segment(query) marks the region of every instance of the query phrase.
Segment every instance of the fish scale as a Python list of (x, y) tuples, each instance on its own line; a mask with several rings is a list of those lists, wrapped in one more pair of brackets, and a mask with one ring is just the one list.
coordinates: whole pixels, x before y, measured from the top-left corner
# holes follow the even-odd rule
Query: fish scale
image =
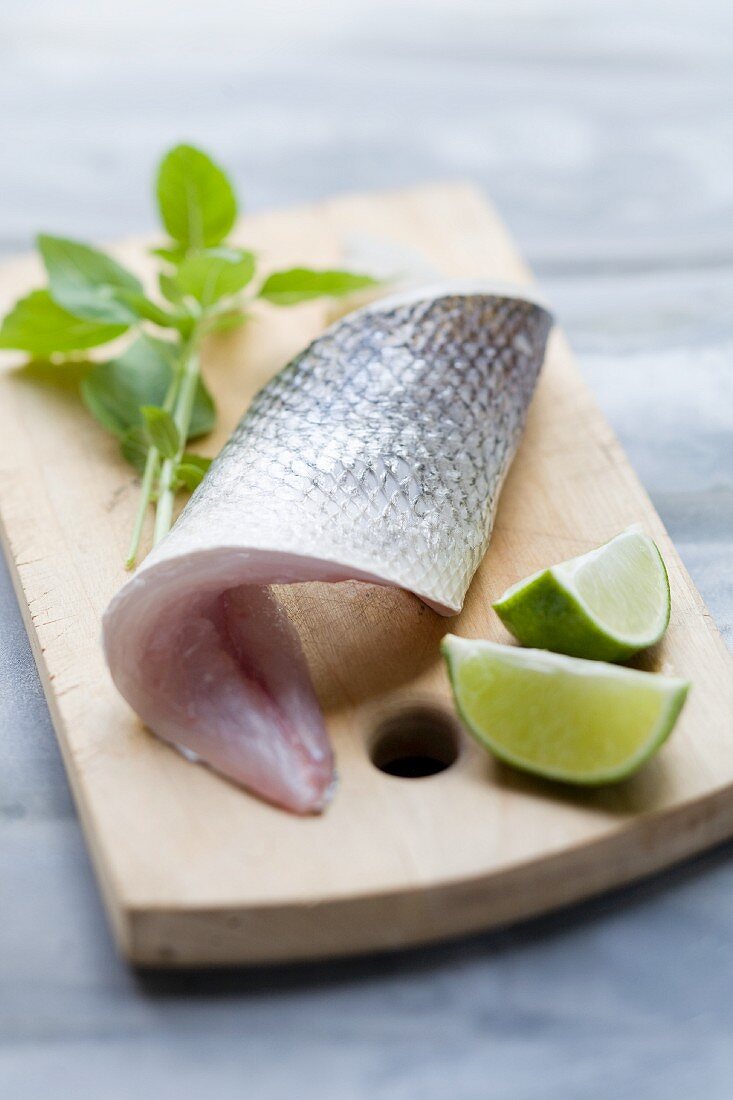
[(434, 298), (379, 304), (346, 316), (303, 352), (260, 392), (156, 557), (191, 551), (214, 521), (241, 545), (356, 564), (388, 582), (409, 588), (433, 606), (447, 612), (459, 611), (471, 578), (488, 544), (497, 495), (521, 434), (552, 320), (546, 310), (529, 298), (447, 292)]
[[(228, 716), (239, 698), (243, 709), (257, 706), (264, 683), (268, 707), (277, 709), (282, 683), (271, 690), (248, 641), (258, 625), (248, 625), (246, 588), (297, 581), (359, 579), (408, 589), (441, 614), (456, 614), (487, 547), (499, 492), (522, 432), (552, 323), (551, 314), (529, 293), (474, 281), (433, 287), (383, 300), (347, 315), (320, 336), (261, 390), (172, 529), (110, 606), (104, 620), (107, 655), (117, 686), (153, 729), (278, 803), (301, 810), (283, 772), (288, 751), (266, 764), (272, 744), (254, 749), (242, 733), (242, 767), (229, 741), (241, 734), (226, 727), (225, 747), (195, 725), (201, 712), (220, 729), (211, 686), (197, 695), (193, 666), (179, 690), (181, 699), (157, 689), (152, 680), (159, 636), (190, 638), (193, 652), (205, 636), (221, 648), (216, 673), (226, 681)], [(322, 747), (326, 732), (316, 730), (309, 745), (290, 716), (272, 735), (286, 740), (294, 770), (311, 793), (307, 808), (319, 807), (325, 795), (325, 764), (319, 786), (310, 781), (329, 755)], [(251, 599), (282, 639), (283, 650), (304, 685), (308, 676), (299, 645), (269, 593)], [(268, 790), (267, 765), (279, 773)], [(203, 618), (207, 630), (190, 627)], [(220, 603), (234, 589), (238, 598)], [(237, 664), (241, 683), (232, 678)]]

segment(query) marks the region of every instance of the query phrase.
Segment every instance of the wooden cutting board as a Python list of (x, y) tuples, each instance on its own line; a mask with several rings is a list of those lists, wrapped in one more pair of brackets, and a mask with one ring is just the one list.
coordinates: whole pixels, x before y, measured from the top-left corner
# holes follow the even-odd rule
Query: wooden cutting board
[[(177, 965), (302, 959), (411, 945), (521, 919), (648, 873), (733, 834), (733, 681), (728, 653), (644, 491), (578, 374), (563, 338), (555, 334), (525, 436), (501, 499), (493, 541), (459, 618), (442, 620), (407, 593), (353, 583), (294, 586), (283, 594), (301, 632), (335, 746), (341, 785), (323, 816), (303, 820), (267, 806), (200, 766), (193, 765), (145, 731), (113, 688), (101, 654), (98, 624), (108, 600), (125, 579), (122, 564), (136, 499), (136, 482), (109, 439), (80, 407), (73, 384), (39, 384), (37, 372), (9, 369), (0, 373), (0, 482), (4, 540), (64, 759), (117, 939), (123, 952), (135, 963)], [(457, 730), (437, 643), (444, 632), (509, 640), (489, 604), (506, 586), (542, 566), (588, 550), (637, 520), (658, 540), (669, 569), (674, 609), (670, 629), (662, 645), (639, 661), (640, 666), (690, 677), (694, 687), (676, 731), (656, 759), (631, 780), (607, 790), (581, 792), (531, 779), (495, 763)], [(369, 235), (416, 249), (447, 276), (493, 276), (526, 282), (529, 276), (498, 218), (481, 196), (468, 186), (437, 185), (395, 194), (346, 197), (319, 206), (258, 216), (241, 225), (240, 240), (260, 252), (264, 264), (329, 264), (339, 259), (349, 234)], [(309, 305), (286, 310), (261, 306), (244, 332), (215, 338), (206, 349), (205, 370), (220, 407), (221, 427), (204, 449), (216, 452), (256, 389), (326, 323), (326, 307)], [(458, 759), (438, 774), (417, 779), (386, 774), (374, 765), (396, 756), (450, 758), (456, 735)], [(1, 309), (42, 279), (35, 262), (24, 258), (0, 270)], [(151, 276), (141, 240), (119, 246), (119, 256), (147, 277)]]

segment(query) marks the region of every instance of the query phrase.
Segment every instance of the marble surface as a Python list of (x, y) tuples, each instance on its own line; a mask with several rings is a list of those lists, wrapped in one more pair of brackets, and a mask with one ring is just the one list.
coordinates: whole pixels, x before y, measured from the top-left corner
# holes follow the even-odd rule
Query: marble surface
[[(149, 176), (160, 149), (184, 136), (207, 145), (233, 170), (251, 208), (317, 198), (339, 190), (403, 185), (431, 178), (471, 177), (491, 192), (556, 306), (591, 383), (665, 521), (729, 644), (733, 645), (733, 111), (733, 8), (723, 1), (427, 0), (311, 0), (309, 4), (175, 0), (3, 0), (0, 16), (0, 255), (23, 249), (38, 228), (85, 237), (113, 237), (152, 227)], [(110, 940), (19, 614), (5, 569), (0, 569), (0, 1095), (8, 1100), (96, 1100), (288, 1097), (492, 1100), (729, 1097), (733, 1094), (733, 844), (646, 883), (513, 930), (406, 954), (326, 965), (212, 973), (134, 973), (117, 958)]]

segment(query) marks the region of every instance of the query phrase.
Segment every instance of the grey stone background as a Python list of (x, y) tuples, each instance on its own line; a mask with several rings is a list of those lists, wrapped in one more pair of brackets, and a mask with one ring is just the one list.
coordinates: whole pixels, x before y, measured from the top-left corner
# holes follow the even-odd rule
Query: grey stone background
[[(312, 0), (308, 3), (169, 0), (3, 0), (0, 17), (0, 255), (24, 249), (37, 229), (105, 239), (153, 227), (148, 181), (160, 150), (181, 137), (204, 143), (232, 170), (251, 208), (318, 198), (336, 191), (401, 185), (436, 178), (470, 177), (491, 192), (563, 320), (589, 380), (669, 528), (729, 644), (733, 642), (733, 182), (733, 7), (724, 1), (428, 0)], [(135, 974), (118, 959), (111, 944), (28, 645), (5, 569), (0, 572), (0, 1094), (4, 1100), (96, 1100), (287, 1097), (498, 1100), (641, 1098), (728, 1100), (733, 1094), (733, 848), (730, 844), (652, 881), (514, 930), (397, 956), (254, 972)]]

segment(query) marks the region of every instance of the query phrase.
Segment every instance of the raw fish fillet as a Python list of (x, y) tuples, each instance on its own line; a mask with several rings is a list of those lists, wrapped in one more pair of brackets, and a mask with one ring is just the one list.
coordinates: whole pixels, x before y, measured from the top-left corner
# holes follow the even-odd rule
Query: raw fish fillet
[(316, 812), (325, 806), (334, 783), (333, 756), (297, 634), (267, 586), (291, 582), (359, 580), (408, 589), (441, 615), (455, 615), (488, 545), (498, 494), (519, 442), (553, 319), (529, 291), (473, 280), (445, 283), (383, 299), (342, 318), (285, 367), (258, 395), (173, 528), (114, 599), (103, 618), (106, 655), (115, 685), (153, 732), (267, 800), (296, 812)]

